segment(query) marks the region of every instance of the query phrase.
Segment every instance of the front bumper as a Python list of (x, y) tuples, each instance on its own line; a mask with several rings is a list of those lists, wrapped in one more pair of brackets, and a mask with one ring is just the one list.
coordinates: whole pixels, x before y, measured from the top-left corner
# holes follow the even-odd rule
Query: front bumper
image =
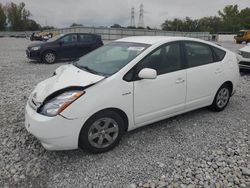
[(242, 69), (250, 69), (250, 62), (239, 62), (239, 68)]
[(28, 49), (26, 49), (26, 54), (27, 58), (35, 60), (40, 60), (41, 56), (39, 49), (38, 51), (31, 51)]
[(246, 58), (240, 55), (239, 58), (239, 68), (242, 69), (250, 69), (250, 58)]
[(41, 143), (45, 149), (50, 150), (64, 150), (77, 149), (78, 147), (78, 139), (81, 128), (84, 123), (84, 119), (81, 118), (77, 119), (67, 119), (60, 115), (58, 115), (54, 117), (49, 117), (42, 115), (38, 113), (32, 108), (31, 108), (29, 104), (26, 105), (25, 114), (25, 126), (28, 132), (29, 132), (41, 141)]

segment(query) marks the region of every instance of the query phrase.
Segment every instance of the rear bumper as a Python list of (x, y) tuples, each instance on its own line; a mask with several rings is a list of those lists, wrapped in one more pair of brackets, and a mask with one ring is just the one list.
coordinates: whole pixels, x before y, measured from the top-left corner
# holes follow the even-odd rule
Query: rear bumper
[(33, 135), (38, 139), (39, 139), (44, 148), (48, 150), (66, 150), (77, 149), (78, 147), (78, 139), (81, 128), (85, 120), (81, 119), (72, 119), (74, 120), (67, 119), (62, 116), (58, 115), (54, 117), (50, 117), (44, 116), (38, 113), (32, 108), (31, 108), (29, 104), (26, 105), (25, 114), (25, 126), (28, 132), (29, 132)]

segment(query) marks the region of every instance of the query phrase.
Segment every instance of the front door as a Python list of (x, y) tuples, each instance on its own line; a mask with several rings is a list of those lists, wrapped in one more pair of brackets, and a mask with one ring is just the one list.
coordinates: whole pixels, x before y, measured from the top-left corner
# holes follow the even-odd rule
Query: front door
[(77, 38), (77, 34), (69, 34), (60, 39), (60, 47), (58, 51), (58, 56), (59, 54), (60, 58), (76, 58), (79, 53)]
[(144, 68), (151, 68), (157, 70), (157, 78), (151, 80), (147, 79), (139, 80), (134, 81), (134, 112), (135, 124), (138, 126), (160, 120), (184, 110), (186, 94), (186, 70), (183, 68), (180, 44), (177, 42), (164, 45), (154, 51), (148, 56), (138, 64), (137, 72)]

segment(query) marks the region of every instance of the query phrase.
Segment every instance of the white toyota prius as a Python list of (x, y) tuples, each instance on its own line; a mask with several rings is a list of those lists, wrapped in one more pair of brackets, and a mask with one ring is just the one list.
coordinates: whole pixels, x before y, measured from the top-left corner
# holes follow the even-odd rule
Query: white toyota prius
[(84, 56), (72, 64), (59, 67), (51, 77), (39, 83), (31, 94), (26, 105), (25, 122), (26, 129), (41, 141), (42, 145), (49, 150), (62, 150), (83, 148), (95, 153), (104, 152), (111, 149), (118, 144), (125, 132), (154, 122), (199, 108), (208, 106), (215, 111), (221, 111), (226, 107), (231, 97), (234, 93), (239, 79), (239, 69), (236, 56), (234, 53), (215, 44), (201, 40), (182, 37), (150, 37), (142, 36), (121, 39), (110, 43)]

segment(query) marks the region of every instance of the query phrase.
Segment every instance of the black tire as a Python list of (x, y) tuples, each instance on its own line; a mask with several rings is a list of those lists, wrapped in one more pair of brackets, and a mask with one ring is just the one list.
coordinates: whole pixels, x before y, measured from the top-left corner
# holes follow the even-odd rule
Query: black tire
[(42, 55), (42, 62), (49, 64), (52, 64), (56, 62), (56, 53), (52, 51), (45, 51)]
[(223, 84), (218, 90), (214, 98), (214, 100), (211, 106), (210, 107), (211, 110), (218, 112), (224, 110), (228, 104), (231, 96), (231, 87), (227, 84)]
[(239, 41), (236, 41), (237, 44), (241, 44), (243, 42)]
[[(114, 148), (118, 144), (122, 137), (125, 132), (125, 128), (124, 121), (119, 114), (113, 111), (109, 111), (104, 110), (106, 111), (102, 111), (95, 114), (90, 118), (87, 121), (83, 126), (80, 132), (79, 138), (79, 142), (78, 144), (80, 148), (85, 149), (93, 153), (100, 153), (108, 151)], [(118, 128), (118, 132), (113, 133), (106, 133), (95, 128), (96, 125), (100, 126), (104, 129), (104, 128), (106, 124), (111, 118), (115, 122), (111, 121), (107, 129), (104, 130), (109, 131), (112, 127), (117, 131), (116, 127)], [(106, 138), (107, 134), (109, 134), (110, 138), (113, 140), (109, 142)], [(101, 144), (98, 144), (101, 138), (103, 143), (103, 145), (101, 148)], [(96, 138), (96, 135), (100, 135), (98, 136)], [(106, 140), (106, 146), (105, 144), (104, 140), (105, 142)], [(103, 125), (102, 123), (103, 120)], [(94, 133), (92, 132), (95, 131)]]

